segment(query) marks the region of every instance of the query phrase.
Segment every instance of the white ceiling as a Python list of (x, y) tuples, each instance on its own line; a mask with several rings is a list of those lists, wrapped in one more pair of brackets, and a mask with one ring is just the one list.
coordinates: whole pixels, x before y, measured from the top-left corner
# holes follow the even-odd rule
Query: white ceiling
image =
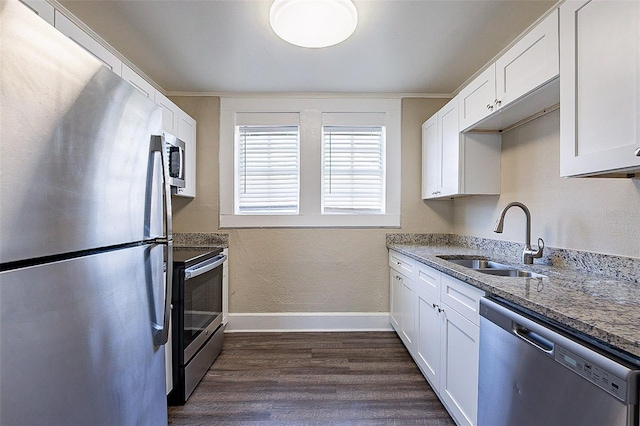
[(422, 94), (450, 94), (481, 68), (554, 4), (554, 0), (354, 0), (359, 14), (358, 26), (352, 37), (343, 43), (324, 49), (305, 49), (288, 44), (275, 35), (269, 25), (270, 0), (63, 0), (62, 4), (168, 92), (324, 92)]

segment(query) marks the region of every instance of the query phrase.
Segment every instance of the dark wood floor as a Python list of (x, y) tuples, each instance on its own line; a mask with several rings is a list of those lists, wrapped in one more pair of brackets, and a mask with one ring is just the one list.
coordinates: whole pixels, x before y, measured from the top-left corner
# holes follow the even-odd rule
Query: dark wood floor
[(359, 333), (266, 333), (226, 334), (223, 351), (184, 406), (169, 408), (169, 423), (174, 426), (185, 425), (400, 425), (455, 425), (394, 332), (363, 332)]

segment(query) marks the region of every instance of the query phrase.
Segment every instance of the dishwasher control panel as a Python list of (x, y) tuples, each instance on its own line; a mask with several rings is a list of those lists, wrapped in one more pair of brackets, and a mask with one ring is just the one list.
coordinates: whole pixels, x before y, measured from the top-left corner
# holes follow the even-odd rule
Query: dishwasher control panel
[(609, 393), (624, 403), (626, 403), (627, 395), (627, 382), (621, 379), (604, 369), (587, 361), (580, 356), (556, 344), (555, 347), (555, 360)]

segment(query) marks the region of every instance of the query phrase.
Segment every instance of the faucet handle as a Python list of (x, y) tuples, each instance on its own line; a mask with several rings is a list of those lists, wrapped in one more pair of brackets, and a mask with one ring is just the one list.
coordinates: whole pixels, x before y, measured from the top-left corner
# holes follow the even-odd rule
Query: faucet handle
[(533, 258), (541, 258), (543, 254), (543, 250), (545, 245), (543, 240), (542, 238), (538, 238), (537, 244), (538, 242), (538, 248), (532, 255)]

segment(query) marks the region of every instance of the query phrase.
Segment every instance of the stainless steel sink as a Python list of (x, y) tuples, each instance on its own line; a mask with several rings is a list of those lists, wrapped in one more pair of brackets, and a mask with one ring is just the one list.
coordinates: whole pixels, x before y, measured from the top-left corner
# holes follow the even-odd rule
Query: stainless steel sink
[(517, 277), (540, 278), (545, 278), (546, 276), (532, 272), (523, 270), (513, 269), (475, 269), (479, 272), (486, 274), (499, 276), (510, 277)]
[(523, 270), (483, 258), (447, 258), (443, 257), (443, 259), (458, 265), (475, 270), (482, 273), (491, 275), (508, 277), (546, 278), (546, 276), (529, 271)]
[(459, 259), (445, 259), (448, 261), (456, 264), (462, 266), (473, 269), (485, 269), (489, 268), (494, 269), (506, 269), (510, 268), (509, 266), (492, 261), (485, 259), (475, 259), (461, 258)]

